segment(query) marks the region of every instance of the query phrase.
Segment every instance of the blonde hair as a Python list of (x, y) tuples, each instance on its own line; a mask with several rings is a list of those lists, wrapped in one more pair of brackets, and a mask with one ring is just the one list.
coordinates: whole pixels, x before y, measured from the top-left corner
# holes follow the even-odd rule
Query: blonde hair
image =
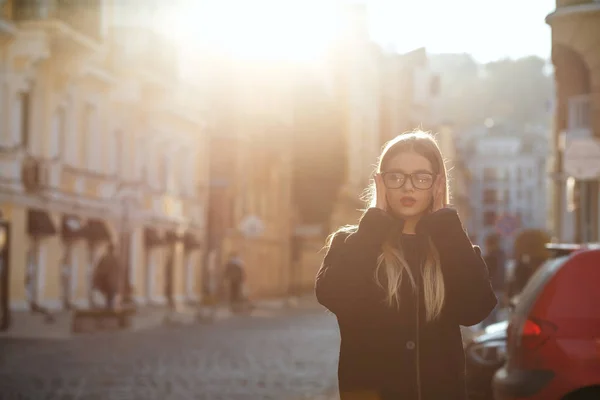
[[(399, 307), (400, 301), (399, 293), (404, 274), (408, 274), (413, 290), (416, 290), (416, 282), (403, 253), (402, 246), (397, 246), (399, 237), (390, 237), (382, 246), (382, 252), (377, 261), (377, 267), (375, 271), (375, 280), (380, 287), (386, 290), (386, 299), (389, 306), (395, 305)], [(421, 131), (415, 131), (400, 135), (386, 143), (381, 154), (376, 170), (377, 174), (384, 171), (384, 167), (392, 158), (401, 153), (411, 151), (421, 155), (430, 161), (434, 174), (448, 182), (446, 169), (439, 146), (431, 134)], [(440, 262), (439, 254), (430, 238), (427, 244), (427, 253), (422, 271), (426, 316), (427, 321), (432, 321), (439, 317), (443, 307), (445, 298), (445, 287)], [(375, 207), (377, 198), (375, 185), (374, 181), (366, 190), (365, 200), (370, 207)], [(383, 268), (387, 278), (387, 288), (383, 287), (378, 275)], [(444, 190), (445, 205), (449, 202), (449, 191), (446, 183)], [(356, 227), (344, 226), (336, 232), (346, 232), (356, 229)], [(329, 246), (335, 232), (328, 241)]]

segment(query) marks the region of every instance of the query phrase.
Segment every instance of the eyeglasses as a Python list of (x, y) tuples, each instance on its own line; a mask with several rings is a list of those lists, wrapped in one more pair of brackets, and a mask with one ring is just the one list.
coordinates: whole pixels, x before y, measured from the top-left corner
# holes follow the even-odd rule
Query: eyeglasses
[(383, 172), (382, 176), (385, 187), (389, 189), (398, 189), (403, 187), (409, 178), (410, 178), (413, 187), (420, 190), (427, 190), (431, 188), (435, 180), (436, 175), (431, 173), (419, 172), (411, 174), (407, 174), (400, 172)]

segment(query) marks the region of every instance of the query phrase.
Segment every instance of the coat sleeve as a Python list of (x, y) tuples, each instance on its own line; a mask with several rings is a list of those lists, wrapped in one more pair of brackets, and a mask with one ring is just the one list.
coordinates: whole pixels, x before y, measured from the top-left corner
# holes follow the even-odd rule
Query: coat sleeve
[(492, 311), (497, 304), (497, 300), (492, 288), (487, 267), (482, 257), (479, 247), (472, 244), (463, 227), (457, 212), (453, 209), (446, 208), (425, 216), (417, 226), (418, 231), (428, 234), (439, 252), (446, 286), (446, 304), (445, 309), (454, 316), (460, 325), (469, 326), (479, 323)]
[(360, 313), (369, 294), (364, 290), (369, 281), (373, 279), (382, 245), (393, 229), (400, 224), (397, 220), (381, 210), (373, 208), (367, 211), (361, 220), (357, 229), (354, 233), (339, 232), (335, 235), (319, 270), (316, 277), (315, 286), (316, 300), (336, 315)]

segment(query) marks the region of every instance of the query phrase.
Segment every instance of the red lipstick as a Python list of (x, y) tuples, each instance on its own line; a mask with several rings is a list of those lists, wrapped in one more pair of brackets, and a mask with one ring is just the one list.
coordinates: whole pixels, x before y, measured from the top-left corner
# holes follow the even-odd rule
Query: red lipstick
[(405, 196), (400, 199), (402, 206), (407, 207), (411, 207), (415, 205), (416, 201), (416, 199), (412, 197), (408, 196)]

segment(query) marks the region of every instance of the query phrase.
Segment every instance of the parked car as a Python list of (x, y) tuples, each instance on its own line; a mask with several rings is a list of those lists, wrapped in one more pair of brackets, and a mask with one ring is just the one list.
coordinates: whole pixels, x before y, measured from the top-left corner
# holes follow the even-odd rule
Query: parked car
[(506, 357), (506, 333), (508, 322), (505, 320), (488, 326), (479, 332), (476, 332), (465, 344), (467, 386), (470, 400), (488, 400), (492, 398), (491, 382), (494, 375), (499, 368), (504, 364)]
[[(506, 360), (506, 348), (508, 320), (509, 316), (505, 319), (485, 327), (473, 328), (465, 341), (466, 369), (467, 385), (470, 400), (487, 400), (493, 398), (492, 381), (495, 374), (504, 364)], [(546, 244), (549, 259), (539, 268), (543, 268), (557, 258), (567, 256), (586, 247), (576, 244), (548, 243)], [(508, 305), (507, 314), (513, 313), (519, 300), (520, 295), (516, 294), (511, 299)]]
[(600, 399), (600, 251), (598, 245), (570, 246), (555, 246), (556, 253), (572, 253), (548, 261), (535, 272), (520, 295), (507, 329), (506, 363), (495, 373), (492, 386), (496, 400), (550, 400), (554, 399), (573, 400), (583, 400)]

